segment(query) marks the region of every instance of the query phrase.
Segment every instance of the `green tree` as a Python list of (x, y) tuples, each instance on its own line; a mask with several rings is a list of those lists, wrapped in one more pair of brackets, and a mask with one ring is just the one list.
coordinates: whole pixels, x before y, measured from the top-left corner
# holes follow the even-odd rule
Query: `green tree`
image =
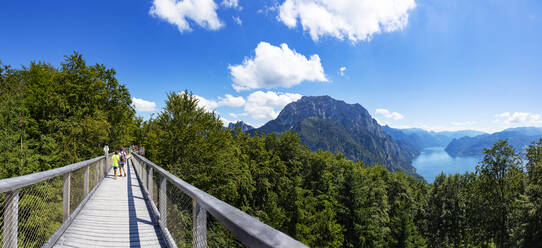
[(521, 158), (507, 141), (500, 140), (494, 144), (492, 148), (484, 150), (484, 157), (478, 165), (476, 169), (481, 181), (480, 187), (480, 192), (484, 201), (484, 207), (486, 212), (484, 220), (485, 228), (492, 236), (494, 244), (498, 247), (511, 247), (510, 230), (514, 228), (512, 218), (513, 209), (517, 207), (518, 200), (523, 190), (523, 175), (521, 167)]
[(519, 241), (518, 243), (524, 247), (533, 247), (542, 244), (542, 138), (539, 141), (530, 145), (527, 149), (527, 153), (526, 155), (527, 161), (526, 165), (528, 173), (527, 180), (527, 184), (524, 197), (522, 199), (523, 214), (521, 217), (524, 223), (517, 237)]

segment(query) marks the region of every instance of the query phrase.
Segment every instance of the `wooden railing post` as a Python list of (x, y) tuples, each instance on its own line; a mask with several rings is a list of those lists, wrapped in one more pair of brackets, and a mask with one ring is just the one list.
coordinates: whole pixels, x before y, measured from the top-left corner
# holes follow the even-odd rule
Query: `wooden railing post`
[(96, 186), (99, 180), (99, 169), (102, 162), (102, 160), (101, 160), (97, 162), (95, 166), (95, 170), (94, 174), (95, 178), (95, 184)]
[(2, 247), (9, 248), (17, 248), (18, 232), (18, 210), (19, 194), (19, 190), (15, 190), (7, 193), (6, 192), (6, 196), (3, 217), (4, 226), (3, 228)]
[(201, 207), (195, 199), (193, 199), (193, 248), (206, 248), (207, 244), (206, 234), (207, 214), (205, 209)]
[(109, 152), (109, 148), (106, 144), (106, 146), (104, 146), (105, 161), (104, 165), (104, 169), (103, 173), (104, 177), (106, 177), (108, 172), (109, 158), (108, 159)]
[(90, 165), (88, 165), (87, 167), (86, 165), (84, 176), (84, 196), (85, 198), (88, 194), (89, 190), (89, 171)]
[(101, 177), (104, 178), (106, 177), (106, 170), (107, 162), (107, 158), (108, 157), (104, 158), (104, 160), (101, 166)]
[(151, 166), (149, 169), (148, 177), (147, 181), (148, 181), (147, 187), (149, 194), (150, 199), (152, 202), (153, 198), (153, 169)]
[(132, 167), (135, 171), (135, 172), (139, 173), (138, 167), (138, 163), (137, 158), (133, 157), (132, 157), (131, 161)]
[(68, 218), (70, 214), (70, 196), (71, 172), (69, 172), (64, 174), (63, 191), (63, 222), (65, 222)]
[(160, 217), (160, 221), (165, 224), (167, 223), (167, 216), (166, 212), (167, 206), (167, 196), (166, 189), (167, 181), (166, 177), (162, 175), (160, 179), (159, 196), (159, 205)]
[(142, 176), (141, 180), (142, 178), (143, 187), (146, 188), (147, 184), (147, 168), (146, 164), (143, 163), (142, 165), (143, 167), (142, 172)]

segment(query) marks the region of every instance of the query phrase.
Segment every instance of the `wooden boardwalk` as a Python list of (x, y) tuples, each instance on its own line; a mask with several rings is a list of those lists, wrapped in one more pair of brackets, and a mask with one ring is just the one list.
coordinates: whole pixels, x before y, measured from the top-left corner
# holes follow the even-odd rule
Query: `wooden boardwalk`
[(112, 170), (97, 189), (95, 193), (89, 200), (68, 228), (53, 247), (166, 247), (157, 222), (152, 216), (150, 207), (143, 197), (143, 192), (133, 168), (130, 165), (127, 169), (128, 177), (120, 177), (115, 181)]

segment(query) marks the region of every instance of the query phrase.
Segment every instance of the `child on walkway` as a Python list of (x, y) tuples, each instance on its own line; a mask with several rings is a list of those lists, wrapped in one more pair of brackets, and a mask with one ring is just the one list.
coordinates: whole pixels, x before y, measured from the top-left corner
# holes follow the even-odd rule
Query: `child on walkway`
[(119, 154), (118, 150), (116, 150), (114, 155), (112, 157), (112, 165), (114, 172), (114, 177), (116, 181), (117, 179), (117, 171), (119, 164), (119, 162), (120, 158), (118, 154)]

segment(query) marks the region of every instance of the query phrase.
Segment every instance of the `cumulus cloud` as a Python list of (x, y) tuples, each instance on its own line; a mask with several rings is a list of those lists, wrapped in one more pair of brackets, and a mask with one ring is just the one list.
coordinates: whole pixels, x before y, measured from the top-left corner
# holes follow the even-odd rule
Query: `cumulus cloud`
[(325, 35), (335, 37), (342, 40), (346, 38), (352, 42), (356, 42), (362, 40), (370, 40), (372, 35), (384, 32), (390, 32), (403, 29), (408, 23), (409, 12), (415, 8), (416, 4), (414, 0), (307, 0), (286, 0), (279, 7), (278, 20), (291, 28), (295, 28), (299, 23), (302, 27), (304, 31), (308, 31), (312, 39), (316, 41), (321, 37)]
[(308, 59), (303, 55), (289, 48), (287, 44), (281, 44), (280, 47), (274, 46), (266, 42), (260, 42), (255, 50), (255, 57), (251, 58), (245, 58), (242, 64), (238, 65), (228, 66), (234, 83), (232, 87), (237, 91), (263, 88), (268, 89), (280, 87), (288, 88), (299, 84), (304, 81), (315, 81), (324, 82), (328, 81), (325, 74), (318, 55), (314, 54)]
[(221, 4), (226, 7), (231, 8), (239, 8), (238, 0), (223, 0)]
[(403, 115), (397, 112), (390, 112), (389, 110), (385, 109), (376, 109), (376, 114), (380, 115), (388, 119), (399, 120), (403, 119), (404, 117)]
[[(194, 94), (194, 96), (198, 101), (198, 106), (202, 107), (208, 111), (212, 111), (219, 107), (225, 106), (234, 107), (240, 107), (244, 106), (246, 102), (244, 98), (241, 96), (236, 97), (226, 93), (224, 97), (218, 97), (218, 101), (216, 100), (208, 99), (201, 96), (197, 95)], [(180, 92), (179, 94), (184, 94), (184, 92)]]
[(202, 107), (208, 111), (212, 111), (216, 109), (219, 105), (219, 104), (217, 101), (211, 100), (205, 98), (194, 94), (194, 96), (198, 101), (198, 106)]
[(222, 117), (219, 117), (222, 122), (224, 127), (229, 127), (227, 126), (231, 123), (235, 123), (236, 122)]
[(267, 121), (268, 120), (275, 119), (278, 115), (281, 109), (289, 103), (296, 101), (302, 97), (302, 95), (294, 93), (276, 93), (272, 91), (262, 92), (264, 91), (256, 91), (247, 96), (247, 101), (244, 108), (245, 112), (241, 115), (248, 115), (254, 119), (259, 120)]
[(239, 107), (244, 106), (246, 102), (242, 96), (235, 97), (229, 94), (226, 94), (225, 97), (219, 97), (219, 102), (217, 103), (221, 106)]
[(156, 103), (154, 102), (141, 99), (140, 99), (133, 97), (132, 100), (133, 105), (136, 111), (143, 112), (149, 112), (156, 111)]
[(245, 117), (243, 116), (248, 116), (248, 113), (244, 112), (245, 113), (229, 113), (230, 116), (234, 118)]
[(242, 25), (242, 21), (239, 16), (232, 16), (232, 18), (236, 24), (237, 23), (238, 25)]
[[(212, 30), (217, 30), (223, 26), (223, 24), (219, 19), (216, 11), (218, 7), (214, 0), (153, 0), (153, 3), (149, 13), (153, 16), (164, 20), (176, 26), (180, 32), (191, 31), (189, 20), (204, 28)], [(237, 4), (237, 0), (231, 0), (229, 1), (224, 1), (232, 4)]]
[[(194, 94), (194, 96), (198, 101), (198, 105), (208, 111), (216, 111), (217, 108), (222, 106), (237, 107), (243, 107), (243, 112), (239, 113), (228, 113), (230, 117), (237, 119), (244, 117), (249, 117), (255, 120), (266, 121), (276, 118), (281, 110), (289, 103), (296, 101), (302, 97), (302, 95), (294, 93), (285, 93), (269, 91), (266, 92), (262, 91), (255, 91), (246, 97), (246, 101), (242, 96), (234, 96), (227, 94), (223, 97), (218, 97), (218, 100), (211, 100)], [(234, 122), (222, 117), (221, 118), (225, 124), (232, 122)], [(179, 94), (184, 94), (184, 92), (180, 92)]]
[(525, 112), (515, 112), (511, 114), (510, 112), (503, 112), (503, 113), (496, 115), (496, 122), (503, 123), (507, 125), (542, 125), (542, 121), (541, 116), (540, 114), (536, 114)]
[(339, 72), (341, 76), (344, 76), (344, 72), (346, 71), (346, 67), (341, 67)]

